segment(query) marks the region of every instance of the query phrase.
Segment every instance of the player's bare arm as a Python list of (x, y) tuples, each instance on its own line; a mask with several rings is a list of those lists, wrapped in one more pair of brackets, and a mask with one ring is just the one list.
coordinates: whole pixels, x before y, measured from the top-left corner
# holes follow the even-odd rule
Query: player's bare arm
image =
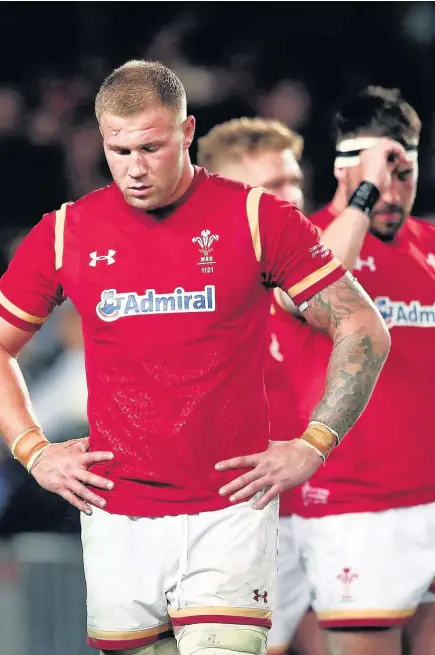
[[(316, 471), (329, 453), (355, 423), (367, 404), (388, 354), (390, 345), (389, 334), (384, 322), (367, 295), (350, 274), (347, 274), (312, 297), (303, 311), (305, 319), (313, 326), (328, 333), (333, 340), (334, 344), (328, 367), (325, 395), (311, 417), (314, 422), (300, 438), (288, 442), (272, 443), (265, 452), (234, 458), (217, 464), (216, 469), (250, 468), (252, 469), (219, 490), (222, 495), (229, 495), (232, 503), (246, 499), (261, 491), (266, 490), (261, 499), (254, 504), (255, 508), (260, 509), (286, 489), (302, 484)], [(325, 435), (329, 439), (326, 450), (322, 448)]]
[[(106, 502), (87, 487), (108, 488), (111, 484), (107, 480), (88, 471), (89, 467), (96, 463), (110, 460), (114, 456), (109, 452), (88, 452), (87, 439), (79, 439), (51, 445), (47, 440), (33, 412), (27, 388), (17, 360), (20, 351), (32, 337), (32, 333), (19, 329), (0, 318), (0, 431), (7, 445), (14, 450), (14, 456), (24, 464), (42, 487), (59, 495), (83, 512), (91, 513), (91, 504), (102, 508)], [(17, 439), (21, 434), (23, 438)]]
[(357, 420), (368, 402), (389, 351), (389, 334), (385, 325), (360, 285), (348, 273), (337, 281), (314, 296), (308, 303), (308, 307), (303, 313), (307, 321), (313, 326), (328, 333), (335, 341), (328, 368), (325, 393), (320, 403), (311, 416), (313, 420), (323, 423), (334, 430), (341, 440)]

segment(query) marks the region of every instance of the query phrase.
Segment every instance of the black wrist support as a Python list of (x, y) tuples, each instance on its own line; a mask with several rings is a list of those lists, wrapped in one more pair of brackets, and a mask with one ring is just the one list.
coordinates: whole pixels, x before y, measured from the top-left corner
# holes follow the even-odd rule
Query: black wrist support
[(374, 207), (380, 196), (380, 191), (375, 185), (367, 181), (362, 181), (359, 185), (350, 198), (347, 206), (360, 210), (369, 217)]

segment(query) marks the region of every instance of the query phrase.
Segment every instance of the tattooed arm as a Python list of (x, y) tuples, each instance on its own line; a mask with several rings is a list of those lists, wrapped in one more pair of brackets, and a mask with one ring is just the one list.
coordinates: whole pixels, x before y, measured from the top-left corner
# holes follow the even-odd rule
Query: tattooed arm
[[(328, 366), (325, 394), (313, 414), (311, 419), (324, 424), (336, 432), (341, 439), (354, 424), (364, 409), (368, 402), (389, 351), (390, 341), (389, 334), (384, 321), (368, 296), (350, 274), (346, 274), (307, 301), (309, 306), (303, 311), (305, 319), (314, 327), (328, 333), (335, 342)], [(229, 495), (232, 502), (244, 500), (262, 490), (266, 490), (263, 496), (252, 505), (256, 509), (261, 509), (284, 490), (301, 484), (311, 477), (322, 463), (316, 443), (321, 448), (320, 440), (316, 440), (319, 432), (326, 431), (330, 443), (335, 442), (332, 433), (321, 426), (309, 426), (302, 438), (273, 444), (264, 452), (232, 458), (216, 465), (217, 470), (244, 468), (251, 469), (220, 489), (221, 495)]]
[(312, 419), (327, 425), (337, 432), (340, 438), (346, 434), (361, 414), (368, 402), (389, 351), (390, 341), (389, 334), (384, 322), (362, 287), (348, 273), (317, 294), (308, 301), (308, 308), (303, 311), (304, 318), (314, 327), (328, 333), (335, 342), (328, 366), (325, 394), (312, 415)]

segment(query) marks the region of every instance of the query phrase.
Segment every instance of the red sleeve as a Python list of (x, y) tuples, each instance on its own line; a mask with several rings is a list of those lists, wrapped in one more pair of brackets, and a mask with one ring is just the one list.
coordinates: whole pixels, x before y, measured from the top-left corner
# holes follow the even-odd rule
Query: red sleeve
[(269, 194), (264, 193), (260, 199), (259, 214), (259, 229), (261, 245), (261, 261), (263, 265), (263, 273), (267, 281), (278, 286), (287, 291), (297, 306), (305, 301), (341, 277), (347, 271), (325, 246), (321, 243), (317, 230), (299, 210), (294, 206), (279, 200)]
[(6, 272), (0, 280), (0, 316), (13, 325), (27, 331), (38, 331), (56, 305), (60, 305), (64, 301), (61, 288), (57, 281), (55, 266), (55, 212), (44, 216), (40, 222), (33, 228), (18, 248)]
[(321, 234), (328, 226), (338, 215), (334, 215), (329, 208), (330, 207), (326, 207), (322, 209), (309, 216), (310, 222), (314, 224)]

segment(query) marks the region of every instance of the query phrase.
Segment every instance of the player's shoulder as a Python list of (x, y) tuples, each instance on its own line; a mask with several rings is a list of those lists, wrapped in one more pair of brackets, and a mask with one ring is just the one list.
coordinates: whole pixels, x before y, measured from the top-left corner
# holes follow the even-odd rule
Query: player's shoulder
[(75, 211), (80, 211), (95, 210), (96, 208), (101, 209), (109, 204), (113, 195), (113, 183), (88, 193), (77, 200), (73, 202), (67, 203), (68, 208)]
[(296, 207), (268, 192), (263, 187), (254, 187), (244, 183), (226, 178), (217, 174), (213, 174), (207, 171), (206, 172), (207, 179), (209, 186), (203, 188), (209, 195), (210, 189), (214, 190), (217, 198), (233, 198), (242, 197), (245, 201), (251, 191), (256, 190), (258, 193), (259, 202), (263, 205), (267, 205), (267, 207), (284, 208), (292, 208), (296, 209)]
[(207, 184), (209, 189), (214, 189), (218, 193), (222, 193), (235, 194), (242, 193), (246, 195), (252, 187), (248, 185), (241, 182), (232, 180), (224, 177), (218, 174), (212, 173), (205, 171)]
[(282, 204), (275, 196), (269, 193), (263, 187), (254, 187), (244, 183), (226, 178), (218, 174), (213, 174), (206, 171), (208, 186), (203, 188), (209, 193), (212, 188), (218, 198), (231, 198), (242, 197), (246, 199), (250, 191), (258, 189), (260, 198), (267, 198), (277, 205)]
[(47, 223), (55, 221), (59, 217), (64, 217), (68, 214), (68, 220), (79, 212), (81, 214), (89, 210), (92, 214), (97, 209), (101, 210), (103, 207), (108, 205), (113, 192), (112, 188), (113, 184), (108, 186), (95, 190), (83, 196), (75, 201), (67, 201), (60, 206), (44, 214), (41, 222)]
[(328, 224), (332, 222), (335, 216), (332, 210), (331, 205), (326, 205), (308, 216), (311, 223), (320, 228), (325, 228)]
[(430, 240), (433, 242), (435, 239), (435, 224), (423, 219), (412, 216), (409, 216), (406, 222), (408, 233), (411, 234), (418, 239)]

